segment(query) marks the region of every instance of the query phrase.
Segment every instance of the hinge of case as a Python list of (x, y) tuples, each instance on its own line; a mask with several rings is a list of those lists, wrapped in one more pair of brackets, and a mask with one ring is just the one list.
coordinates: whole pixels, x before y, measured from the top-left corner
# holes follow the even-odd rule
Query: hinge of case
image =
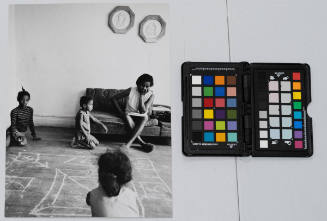
[(251, 74), (249, 66), (249, 64), (245, 62), (242, 62), (242, 66), (243, 70), (242, 78), (243, 86), (242, 84), (243, 94), (243, 129), (244, 129), (243, 133), (245, 149), (249, 151), (253, 150), (252, 149), (252, 131), (253, 133), (252, 126), (252, 108), (251, 101), (252, 103), (251, 90)]

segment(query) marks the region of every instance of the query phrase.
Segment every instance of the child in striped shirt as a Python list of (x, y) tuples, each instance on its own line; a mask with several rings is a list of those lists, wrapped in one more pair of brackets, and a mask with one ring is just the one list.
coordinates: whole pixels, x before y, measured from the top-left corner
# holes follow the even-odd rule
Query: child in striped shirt
[(23, 88), (21, 89), (23, 90), (19, 92), (17, 96), (17, 100), (19, 104), (18, 107), (14, 108), (11, 112), (11, 116), (10, 139), (11, 139), (10, 144), (11, 145), (25, 146), (27, 143), (26, 133), (28, 128), (30, 129), (33, 140), (39, 140), (42, 138), (37, 137), (35, 130), (33, 119), (33, 109), (27, 105), (30, 99), (30, 93)]

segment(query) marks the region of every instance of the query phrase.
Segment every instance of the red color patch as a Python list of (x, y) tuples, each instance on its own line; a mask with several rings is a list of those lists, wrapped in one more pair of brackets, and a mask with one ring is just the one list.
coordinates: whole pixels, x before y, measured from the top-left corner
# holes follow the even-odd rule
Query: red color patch
[(215, 101), (215, 106), (218, 107), (225, 107), (225, 98), (216, 98)]
[(301, 76), (300, 78), (300, 72), (293, 72), (293, 80), (300, 80)]
[(211, 98), (204, 98), (204, 107), (213, 107), (213, 99)]

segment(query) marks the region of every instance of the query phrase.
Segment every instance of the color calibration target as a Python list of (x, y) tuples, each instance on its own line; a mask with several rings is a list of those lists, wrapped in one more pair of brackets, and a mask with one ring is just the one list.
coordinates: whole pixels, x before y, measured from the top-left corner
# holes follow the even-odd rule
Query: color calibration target
[(191, 100), (192, 112), (191, 116), (192, 120), (192, 143), (225, 143), (238, 143), (237, 104), (237, 94), (236, 83), (237, 77), (236, 75), (210, 74), (204, 74), (202, 75), (192, 75), (191, 80), (192, 81), (191, 86), (192, 95)]
[(262, 109), (258, 111), (259, 125), (259, 147), (262, 149), (266, 149), (281, 144), (281, 142), (292, 148), (299, 149), (304, 149), (303, 137), (303, 127), (304, 129), (303, 121), (304, 119), (302, 107), (302, 93), (301, 72), (291, 72), (287, 73), (283, 72), (275, 72), (270, 74), (269, 75), (269, 79), (267, 83), (268, 93), (268, 104), (267, 109)]

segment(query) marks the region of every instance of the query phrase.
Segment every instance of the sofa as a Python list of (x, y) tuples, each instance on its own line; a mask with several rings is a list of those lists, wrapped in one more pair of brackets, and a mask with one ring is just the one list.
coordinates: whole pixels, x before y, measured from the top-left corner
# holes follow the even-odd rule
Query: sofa
[[(93, 97), (94, 104), (92, 114), (94, 116), (102, 122), (108, 127), (108, 134), (120, 135), (124, 135), (128, 134), (128, 129), (123, 121), (119, 116), (117, 111), (111, 99), (114, 95), (123, 91), (123, 90), (117, 89), (88, 88), (86, 88), (86, 96)], [(171, 110), (170, 106), (154, 104), (153, 106), (152, 113), (144, 129), (141, 134), (141, 136), (155, 137), (170, 138), (171, 136)], [(103, 134), (104, 132), (103, 128), (99, 125), (91, 123), (91, 130), (93, 134)], [(122, 109), (125, 109), (126, 99), (121, 99), (117, 101)]]

